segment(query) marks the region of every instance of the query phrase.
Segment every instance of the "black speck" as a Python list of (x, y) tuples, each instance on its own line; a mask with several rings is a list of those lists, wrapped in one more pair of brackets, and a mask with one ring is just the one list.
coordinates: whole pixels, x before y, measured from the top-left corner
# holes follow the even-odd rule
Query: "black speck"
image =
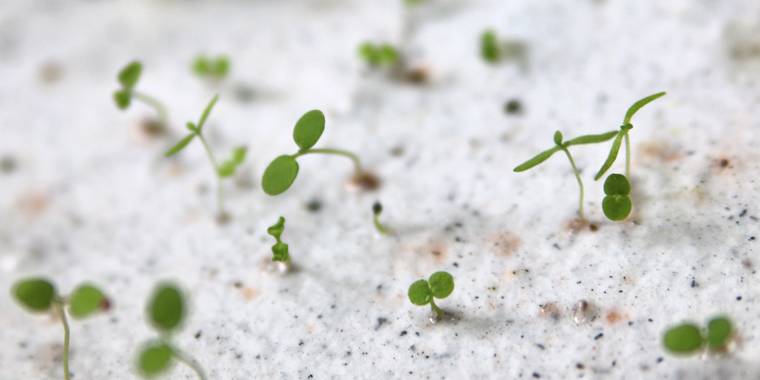
[(691, 288), (695, 288), (699, 286), (695, 279), (692, 279), (691, 284), (690, 283)]
[(505, 103), (504, 108), (504, 112), (508, 114), (515, 115), (517, 115), (522, 114), (523, 110), (522, 104), (519, 99), (510, 99)]
[(388, 322), (388, 319), (383, 317), (378, 317), (380, 318), (377, 318), (376, 326), (375, 326), (374, 330), (377, 331), (385, 324)]
[(739, 217), (743, 217), (746, 216), (747, 212), (747, 209), (744, 209), (740, 212)]
[(194, 334), (195, 339), (200, 339), (200, 338), (202, 335), (202, 331), (200, 330), (198, 330), (195, 335)]
[(603, 337), (604, 336), (603, 333), (600, 333), (598, 334), (592, 339), (597, 340)]
[(576, 366), (577, 369), (581, 370), (585, 368), (585, 366), (581, 363), (577, 363)]
[(541, 378), (541, 375), (539, 373), (535, 372), (533, 372), (532, 375), (533, 378)]
[(322, 207), (322, 202), (318, 199), (315, 198), (306, 203), (306, 208), (309, 212), (316, 213), (320, 211)]
[(13, 172), (16, 168), (17, 166), (16, 161), (13, 157), (9, 156), (4, 156), (0, 158), (0, 171), (4, 174), (9, 174)]
[(656, 360), (657, 363), (661, 363), (664, 359), (663, 357), (658, 357)]
[(407, 331), (405, 330), (401, 331), (401, 332), (399, 336), (403, 336), (407, 335)]
[(298, 344), (298, 346), (303, 346), (304, 344), (303, 340), (300, 340)]
[(742, 296), (737, 296), (736, 299), (737, 301), (741, 301), (742, 300)]

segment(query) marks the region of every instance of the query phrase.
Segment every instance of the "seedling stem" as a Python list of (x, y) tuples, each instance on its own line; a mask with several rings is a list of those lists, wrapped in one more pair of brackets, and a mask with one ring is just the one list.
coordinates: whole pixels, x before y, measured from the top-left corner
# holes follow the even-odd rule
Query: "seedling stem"
[(435, 303), (433, 298), (431, 297), (430, 303), (432, 312), (433, 312), (434, 318), (436, 320), (440, 320), (444, 315), (444, 314), (443, 310), (438, 307)]
[(210, 163), (214, 169), (214, 173), (216, 178), (217, 186), (216, 196), (217, 200), (217, 209), (219, 213), (224, 213), (224, 191), (222, 183), (222, 179), (219, 173), (219, 166), (211, 149), (204, 136), (200, 132), (197, 135), (203, 146), (207, 156)]
[(311, 149), (301, 150), (292, 156), (294, 159), (300, 156), (308, 154), (331, 154), (343, 156), (350, 159), (353, 163), (355, 172), (357, 175), (363, 172), (361, 165), (360, 160), (357, 155), (348, 151), (339, 149), (325, 148), (319, 148), (315, 149)]
[(585, 220), (584, 211), (584, 187), (581, 179), (579, 170), (577, 168), (574, 160), (572, 156), (567, 148), (563, 146), (562, 149), (568, 158), (572, 168), (575, 177), (579, 186), (579, 215), (582, 220)]
[(624, 136), (626, 151), (625, 173), (626, 178), (631, 178), (630, 175), (630, 163), (631, 159), (630, 156), (631, 156), (630, 152), (631, 148), (630, 147), (630, 140), (629, 136), (628, 131), (626, 131)]
[(163, 127), (168, 126), (168, 113), (165, 106), (157, 99), (153, 97), (138, 91), (133, 90), (132, 93), (133, 98), (141, 101), (145, 104), (153, 108), (157, 112), (159, 121)]
[(70, 333), (70, 331), (67, 319), (66, 314), (63, 307), (64, 301), (59, 298), (54, 302), (54, 307), (56, 312), (61, 319), (64, 331), (63, 358), (63, 362), (64, 380), (70, 380), (69, 361)]
[(171, 347), (175, 358), (179, 361), (183, 363), (193, 370), (197, 375), (200, 380), (207, 380), (205, 373), (199, 364), (191, 357), (187, 354), (176, 347), (172, 345)]

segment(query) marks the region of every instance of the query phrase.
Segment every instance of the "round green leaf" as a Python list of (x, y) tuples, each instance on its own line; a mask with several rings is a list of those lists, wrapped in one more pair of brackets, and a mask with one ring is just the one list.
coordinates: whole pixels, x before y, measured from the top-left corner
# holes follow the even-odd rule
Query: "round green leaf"
[(128, 108), (131, 103), (131, 93), (127, 90), (119, 90), (114, 92), (113, 97), (115, 103), (118, 108), (123, 110)]
[(431, 275), (428, 282), (431, 290), (432, 295), (436, 298), (442, 299), (447, 297), (451, 294), (454, 289), (454, 279), (450, 274), (446, 272), (441, 271), (435, 273)]
[(142, 69), (141, 63), (137, 61), (133, 61), (127, 65), (120, 71), (118, 75), (118, 79), (119, 83), (123, 86), (123, 88), (128, 90), (133, 88), (137, 83), (140, 77)]
[(156, 341), (146, 345), (139, 354), (137, 365), (140, 372), (143, 376), (148, 378), (153, 377), (162, 373), (169, 369), (173, 362), (173, 351), (170, 345), (163, 342)]
[(732, 323), (725, 317), (717, 317), (710, 320), (707, 327), (707, 343), (710, 349), (715, 350), (723, 349), (728, 343), (733, 333)]
[(46, 279), (40, 278), (29, 278), (16, 282), (12, 289), (12, 294), (19, 303), (28, 310), (32, 312), (43, 312), (49, 310), (56, 296), (56, 291), (54, 285)]
[(152, 296), (148, 305), (148, 312), (150, 321), (155, 328), (163, 332), (169, 332), (175, 329), (181, 324), (185, 311), (185, 307), (183, 297), (181, 292), (176, 286), (168, 284), (162, 284), (157, 287)]
[(421, 279), (411, 284), (408, 290), (408, 296), (411, 302), (416, 305), (424, 305), (428, 304), (432, 300), (432, 296), (430, 288), (427, 281), (423, 279)]
[(556, 145), (562, 145), (563, 140), (563, 136), (561, 132), (558, 130), (554, 132), (553, 139), (553, 140)]
[(631, 190), (631, 186), (628, 180), (624, 175), (620, 174), (610, 174), (606, 179), (604, 185), (604, 190), (605, 194), (610, 195), (629, 195)]
[(69, 306), (69, 313), (75, 318), (84, 318), (101, 309), (106, 298), (104, 294), (97, 288), (90, 284), (83, 284), (74, 290), (70, 297)]
[(626, 219), (630, 213), (632, 208), (632, 203), (630, 197), (626, 195), (608, 195), (604, 197), (602, 206), (604, 214), (611, 220), (616, 221), (620, 221)]
[(324, 131), (325, 121), (324, 114), (319, 110), (312, 110), (305, 113), (297, 122), (294, 128), (293, 135), (294, 140), (301, 150), (305, 150), (311, 148), (319, 139)]
[(296, 161), (293, 157), (286, 155), (282, 155), (273, 160), (265, 170), (262, 179), (262, 187), (265, 193), (272, 196), (280, 194), (286, 191), (296, 179), (299, 169), (298, 163)]
[(670, 352), (678, 354), (687, 354), (692, 353), (700, 349), (703, 343), (703, 339), (700, 330), (696, 325), (690, 323), (686, 323), (681, 325), (673, 327), (667, 330), (663, 338), (664, 347)]

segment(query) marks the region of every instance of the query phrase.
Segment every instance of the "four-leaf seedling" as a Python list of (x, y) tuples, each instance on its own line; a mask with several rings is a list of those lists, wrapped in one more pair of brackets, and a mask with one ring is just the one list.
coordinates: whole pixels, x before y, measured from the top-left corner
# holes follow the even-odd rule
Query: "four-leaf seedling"
[(215, 81), (220, 81), (228, 75), (231, 66), (229, 58), (225, 55), (221, 55), (215, 58), (204, 55), (197, 55), (192, 64), (192, 70), (199, 78)]
[(67, 297), (58, 294), (55, 287), (49, 280), (42, 278), (28, 278), (16, 282), (11, 291), (14, 298), (28, 311), (34, 313), (48, 313), (52, 310), (60, 319), (64, 329), (63, 362), (64, 380), (70, 380), (69, 360), (70, 332), (65, 308), (68, 306), (68, 314), (75, 319), (84, 319), (100, 311), (107, 311), (110, 307), (110, 302), (101, 290), (89, 283), (85, 283), (79, 286)]
[(445, 312), (437, 306), (434, 300), (436, 298), (443, 299), (449, 296), (454, 291), (454, 280), (451, 274), (441, 271), (431, 274), (428, 280), (421, 279), (411, 284), (408, 290), (408, 297), (413, 304), (421, 306), (430, 304), (432, 313), (431, 316), (431, 321), (437, 321), (444, 317)]
[(205, 372), (197, 362), (175, 346), (171, 340), (173, 334), (177, 332), (181, 326), (186, 313), (186, 307), (183, 295), (179, 288), (171, 284), (163, 283), (157, 286), (149, 301), (147, 308), (147, 316), (152, 327), (160, 334), (159, 338), (150, 341), (143, 345), (138, 355), (137, 362), (137, 367), (142, 377), (151, 378), (163, 374), (169, 370), (175, 359), (185, 364), (193, 370), (201, 380), (206, 380)]
[(273, 255), (271, 261), (283, 263), (286, 268), (290, 266), (291, 262), (288, 245), (281, 240), (281, 236), (285, 228), (285, 217), (280, 216), (275, 224), (267, 228), (267, 233), (273, 237), (277, 241), (271, 248)]
[(149, 106), (155, 109), (158, 115), (159, 127), (162, 129), (168, 127), (168, 118), (166, 108), (160, 101), (153, 97), (138, 91), (135, 88), (141, 76), (142, 70), (142, 64), (138, 61), (133, 61), (129, 63), (118, 73), (117, 78), (121, 88), (113, 93), (113, 98), (116, 105), (119, 109), (124, 110), (130, 107), (132, 100), (140, 101)]
[(663, 336), (663, 344), (667, 351), (677, 355), (688, 355), (703, 352), (705, 348), (710, 352), (726, 352), (735, 334), (732, 324), (728, 318), (723, 316), (719, 316), (711, 319), (708, 323), (705, 329), (701, 329), (695, 324), (690, 322), (686, 322), (668, 329)]

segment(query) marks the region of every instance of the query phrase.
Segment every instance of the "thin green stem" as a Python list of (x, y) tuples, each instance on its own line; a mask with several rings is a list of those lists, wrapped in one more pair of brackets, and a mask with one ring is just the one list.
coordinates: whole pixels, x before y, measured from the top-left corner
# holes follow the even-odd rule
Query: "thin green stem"
[(177, 359), (179, 361), (183, 363), (192, 369), (197, 375), (200, 380), (206, 380), (207, 378), (203, 369), (196, 360), (191, 357), (176, 347), (172, 346), (172, 350), (174, 355)]
[(165, 106), (157, 99), (153, 97), (137, 91), (132, 91), (132, 96), (136, 99), (141, 101), (147, 105), (155, 109), (158, 115), (159, 120), (163, 127), (168, 127), (168, 113)]
[(625, 171), (625, 175), (629, 180), (629, 182), (631, 178), (630, 175), (630, 160), (631, 162), (630, 155), (631, 157), (630, 150), (630, 140), (629, 135), (627, 130), (624, 135), (626, 151)]
[(444, 314), (443, 310), (438, 307), (435, 303), (433, 297), (431, 297), (430, 304), (436, 320), (440, 320), (444, 315)]
[(564, 147), (562, 147), (563, 152), (566, 154), (572, 167), (574, 174), (579, 186), (580, 191), (579, 202), (579, 215), (582, 220), (585, 220), (584, 211), (584, 188), (580, 174), (579, 170), (577, 168), (574, 160), (568, 149)]
[(61, 299), (59, 299), (54, 302), (54, 307), (56, 312), (59, 316), (61, 320), (64, 330), (63, 362), (64, 380), (70, 380), (69, 361), (70, 333), (69, 327), (63, 304), (65, 302)]
[(320, 149), (309, 149), (300, 151), (293, 155), (293, 158), (308, 154), (331, 154), (343, 156), (351, 159), (354, 165), (355, 172), (357, 175), (363, 172), (360, 161), (357, 155), (345, 150), (326, 148)]
[(217, 181), (217, 190), (216, 199), (218, 211), (220, 214), (224, 212), (224, 195), (223, 191), (222, 180), (219, 174), (219, 167), (212, 151), (209, 145), (204, 137), (201, 132), (197, 134), (203, 146), (209, 161), (213, 168)]
[(373, 222), (376, 229), (380, 234), (384, 235), (388, 235), (390, 232), (388, 228), (379, 220), (380, 216), (379, 214), (374, 214), (373, 218)]

